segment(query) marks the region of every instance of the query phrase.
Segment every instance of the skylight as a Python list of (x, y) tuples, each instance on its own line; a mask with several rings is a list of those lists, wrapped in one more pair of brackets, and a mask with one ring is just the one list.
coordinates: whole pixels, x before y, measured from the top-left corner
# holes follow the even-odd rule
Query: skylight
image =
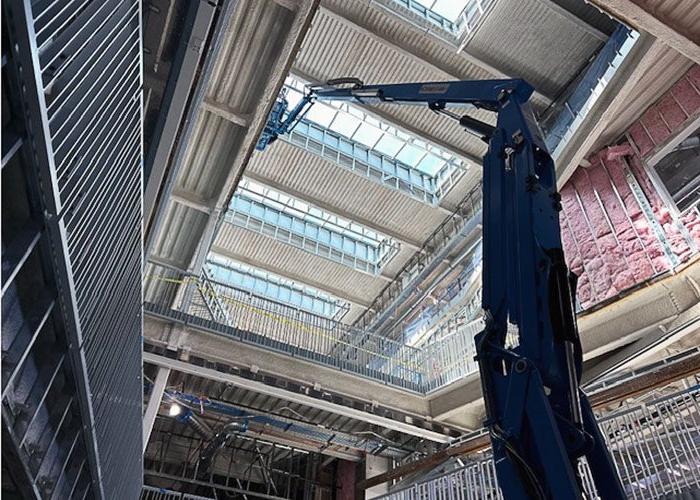
[(273, 237), (278, 240), (361, 271), (377, 275), (396, 253), (399, 245), (395, 240), (380, 234), (352, 221), (342, 218), (249, 179), (242, 179), (226, 214), (226, 220), (236, 225)]
[(224, 257), (216, 254), (210, 254), (207, 263), (207, 269), (212, 280), (237, 289), (279, 302), (331, 319), (340, 320), (349, 309), (350, 304), (314, 288), (283, 278), (268, 272)]
[(463, 11), (469, 3), (475, 3), (468, 0), (415, 0), (415, 2), (436, 13), (448, 20), (452, 22), (456, 22)]
[(445, 30), (455, 35), (462, 35), (472, 31), (483, 14), (486, 8), (493, 0), (395, 0), (395, 2), (421, 15), (433, 23)]
[[(327, 157), (336, 154), (342, 167), (351, 162), (355, 171), (366, 170), (370, 178), (407, 192), (432, 204), (437, 203), (442, 195), (449, 189), (469, 166), (466, 162), (452, 154), (417, 137), (406, 133), (390, 124), (377, 119), (350, 103), (337, 101), (315, 103), (291, 134), (291, 142)], [(303, 96), (305, 83), (289, 75), (285, 83), (286, 95), (290, 108), (294, 107)], [(379, 169), (379, 175), (371, 175), (370, 168)]]

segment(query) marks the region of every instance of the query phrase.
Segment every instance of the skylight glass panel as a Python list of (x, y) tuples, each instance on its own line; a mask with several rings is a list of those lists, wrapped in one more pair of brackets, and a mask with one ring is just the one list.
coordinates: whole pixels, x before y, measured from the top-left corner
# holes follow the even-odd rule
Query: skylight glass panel
[(306, 115), (306, 119), (307, 118), (325, 127), (329, 127), (333, 121), (336, 114), (336, 110), (325, 104), (321, 103), (315, 103), (311, 108)]
[(468, 0), (461, 1), (451, 0), (435, 0), (432, 6), (428, 6), (432, 11), (453, 22), (456, 21), (469, 2)]
[[(318, 315), (331, 319), (340, 320), (349, 309), (349, 303), (315, 288), (276, 275), (261, 269), (212, 253), (207, 260), (207, 269), (209, 276), (213, 281), (275, 301)], [(226, 300), (225, 293), (222, 299)]]
[(383, 133), (380, 129), (366, 123), (363, 123), (356, 131), (352, 138), (360, 143), (372, 148), (377, 144), (378, 140), (382, 137)]
[(361, 124), (361, 120), (354, 116), (348, 113), (338, 113), (329, 128), (347, 137), (352, 138), (355, 132)]
[(385, 133), (375, 146), (374, 149), (389, 156), (394, 157), (401, 149), (404, 144), (399, 138), (390, 136)]
[(232, 224), (270, 236), (282, 242), (326, 258), (360, 271), (377, 275), (396, 253), (399, 245), (396, 241), (349, 220), (342, 218), (248, 179), (244, 179), (239, 185), (226, 214), (226, 220)]
[(420, 170), (432, 175), (436, 175), (443, 167), (445, 165), (445, 161), (432, 154), (426, 154), (421, 160), (417, 167)]
[(495, 0), (394, 0), (394, 3), (421, 15), (429, 21), (451, 34), (460, 37), (473, 31), (489, 4)]
[(410, 144), (405, 144), (396, 156), (398, 160), (410, 166), (416, 168), (422, 158), (427, 154), (425, 150)]

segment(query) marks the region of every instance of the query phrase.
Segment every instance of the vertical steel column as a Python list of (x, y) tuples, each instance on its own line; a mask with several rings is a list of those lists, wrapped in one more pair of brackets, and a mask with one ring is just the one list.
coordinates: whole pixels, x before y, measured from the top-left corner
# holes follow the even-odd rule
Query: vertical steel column
[(166, 387), (170, 372), (170, 368), (163, 367), (159, 367), (156, 378), (143, 419), (143, 452), (145, 453), (159, 407)]

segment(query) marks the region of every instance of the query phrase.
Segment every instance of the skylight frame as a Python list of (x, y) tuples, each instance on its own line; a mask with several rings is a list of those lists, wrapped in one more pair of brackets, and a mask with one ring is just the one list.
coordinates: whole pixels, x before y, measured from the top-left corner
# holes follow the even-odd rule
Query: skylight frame
[(272, 237), (279, 241), (347, 266), (355, 270), (378, 276), (384, 267), (398, 252), (400, 245), (396, 240), (365, 227), (355, 222), (330, 213), (296, 198), (249, 179), (243, 177), (223, 218), (228, 222), (240, 227)]
[[(373, 180), (392, 187), (434, 206), (472, 165), (467, 161), (421, 138), (405, 132), (394, 125), (380, 120), (358, 107), (346, 101), (325, 101), (315, 103), (289, 136), (282, 139), (334, 161), (342, 166), (363, 174)], [(290, 109), (294, 107), (304, 94), (306, 83), (293, 75), (288, 75), (284, 86)], [(394, 145), (394, 151), (377, 148), (381, 143)], [(431, 169), (426, 171), (426, 165), (432, 165)], [(347, 126), (351, 121), (355, 126)]]
[(235, 260), (212, 252), (209, 254), (205, 265), (211, 280), (236, 290), (269, 300), (335, 321), (340, 321), (347, 314), (351, 306), (349, 302), (313, 287), (282, 277), (270, 272)]
[(415, 13), (420, 15), (433, 24), (440, 28), (448, 34), (455, 36), (461, 41), (472, 33), (488, 8), (495, 0), (462, 0), (461, 3), (462, 8), (459, 14), (451, 19), (436, 9), (442, 2), (454, 4), (456, 0), (394, 0), (394, 2)]

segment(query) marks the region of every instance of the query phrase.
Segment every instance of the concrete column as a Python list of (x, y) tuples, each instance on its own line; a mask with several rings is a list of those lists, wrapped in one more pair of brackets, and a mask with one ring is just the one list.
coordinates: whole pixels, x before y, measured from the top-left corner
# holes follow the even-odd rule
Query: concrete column
[(170, 368), (163, 367), (159, 367), (155, 382), (149, 399), (143, 419), (143, 452), (145, 452), (155, 420), (164, 392), (170, 372)]
[[(387, 472), (391, 466), (390, 459), (388, 458), (371, 455), (367, 454), (366, 457), (365, 478), (369, 478)], [(365, 498), (368, 500), (388, 493), (388, 483), (384, 483), (367, 489), (365, 492)]]

